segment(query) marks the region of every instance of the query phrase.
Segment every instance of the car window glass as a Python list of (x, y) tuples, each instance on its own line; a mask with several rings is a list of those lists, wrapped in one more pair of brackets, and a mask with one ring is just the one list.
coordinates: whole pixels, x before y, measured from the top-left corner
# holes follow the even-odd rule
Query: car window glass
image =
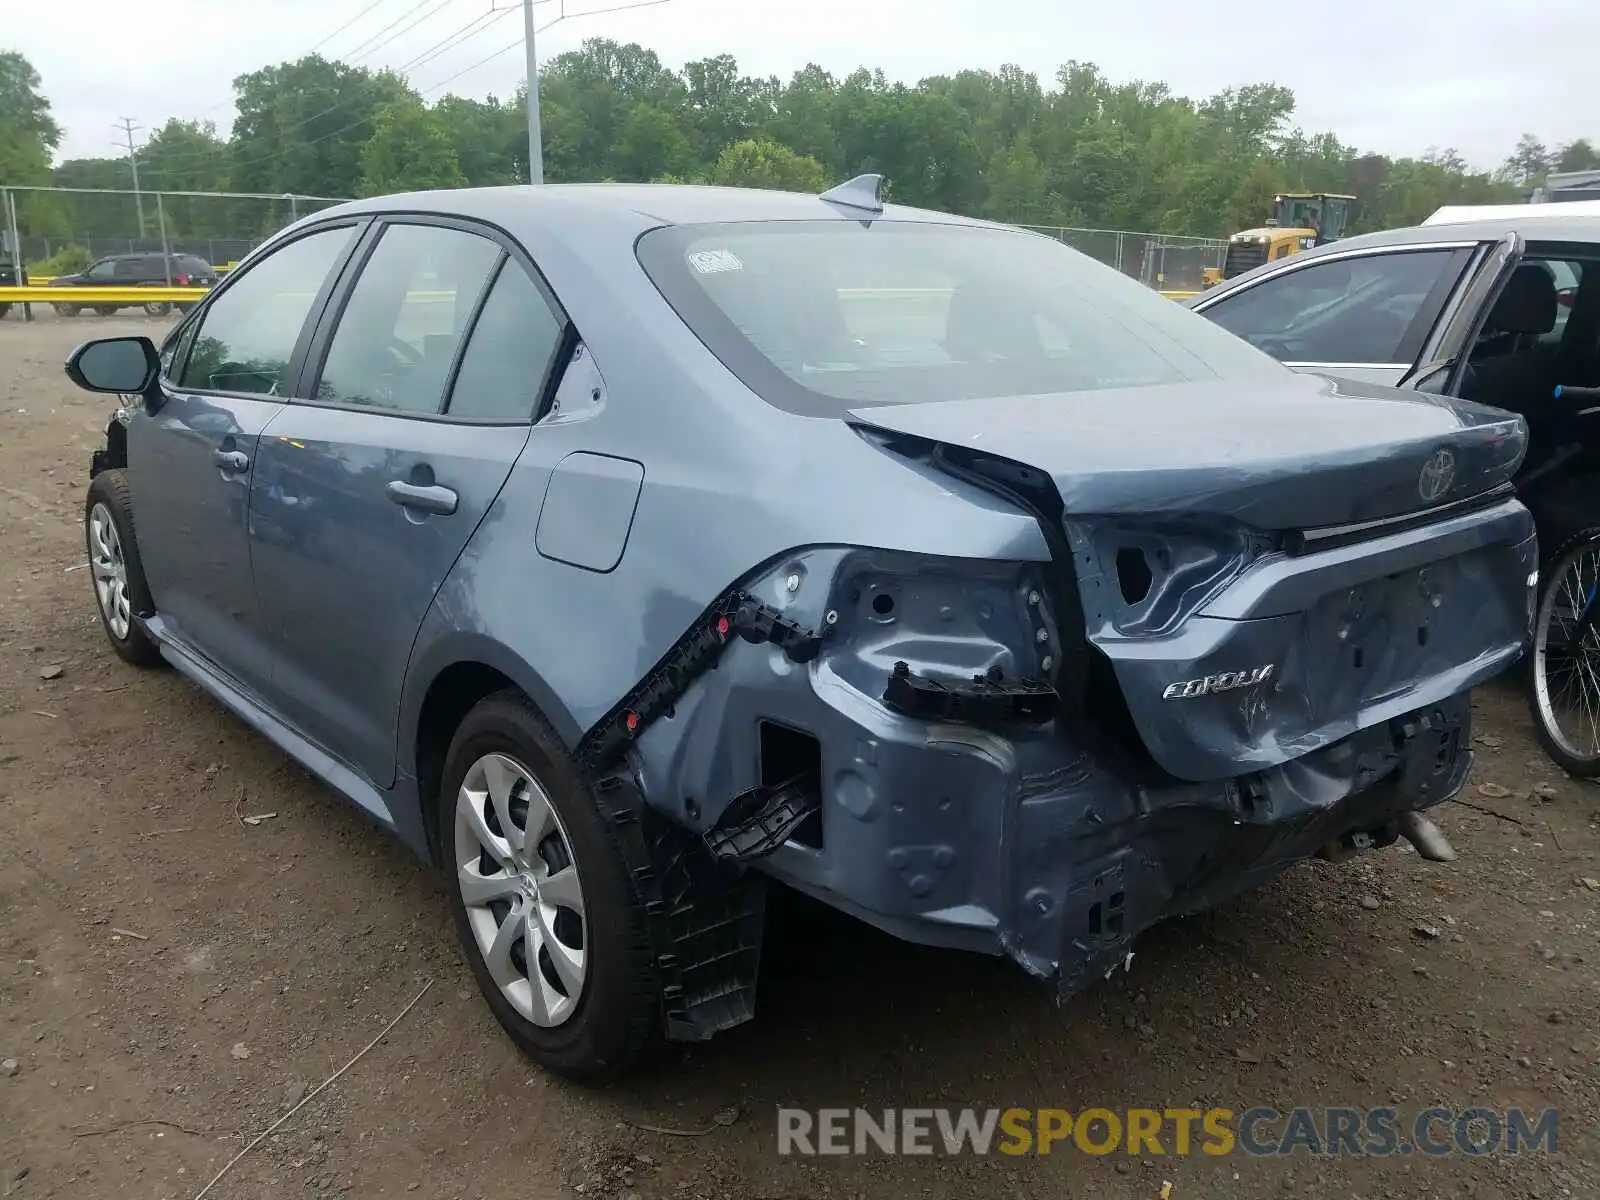
[(311, 305), (330, 270), (340, 259), (354, 233), (353, 226), (317, 231), (272, 251), (243, 270), (204, 312), (192, 352), (182, 367), (181, 387), (283, 396), (289, 385), (287, 370)]
[(399, 224), (386, 229), (354, 285), (334, 333), (318, 386), (317, 399), (332, 402), (375, 406), (419, 413), (438, 413), (455, 353), (479, 296), (501, 253), (499, 245), (478, 235), (439, 226)]
[(198, 325), (198, 320), (191, 319), (182, 322), (169, 334), (162, 344), (159, 355), (161, 378), (170, 380), (176, 377), (186, 357)]
[(562, 323), (523, 268), (516, 261), (506, 261), (474, 325), (452, 389), (447, 411), (452, 415), (483, 419), (525, 420), (531, 418), (562, 334)]
[(1550, 332), (1541, 336), (1539, 342), (1553, 346), (1560, 343), (1583, 279), (1585, 264), (1578, 260), (1543, 260), (1543, 265), (1551, 272), (1557, 293), (1557, 309), (1555, 323)]
[(1042, 236), (1002, 229), (892, 221), (869, 224), (826, 220), (683, 225), (654, 229), (637, 243), (638, 259), (671, 305), (708, 348), (759, 396), (792, 412), (835, 417), (861, 405), (1050, 394), (1069, 395), (1194, 381), (1278, 376), (1282, 366), (1123, 274)]
[(117, 260), (103, 260), (92, 265), (85, 273), (87, 278), (98, 280), (112, 280), (115, 276), (117, 265)]
[(1203, 314), (1284, 362), (1386, 364), (1401, 362), (1401, 345), (1425, 301), (1454, 257), (1452, 251), (1443, 249), (1362, 256), (1307, 265), (1244, 289), (1204, 309)]

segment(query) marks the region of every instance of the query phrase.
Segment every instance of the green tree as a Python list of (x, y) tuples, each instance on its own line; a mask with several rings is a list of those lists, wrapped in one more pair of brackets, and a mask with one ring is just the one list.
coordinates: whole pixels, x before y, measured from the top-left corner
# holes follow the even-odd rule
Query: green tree
[(825, 170), (815, 159), (797, 154), (782, 144), (768, 139), (747, 139), (728, 146), (719, 156), (710, 174), (710, 182), (720, 185), (784, 190), (817, 194), (830, 186)]
[(460, 187), (466, 183), (450, 134), (434, 112), (415, 99), (404, 99), (389, 103), (378, 110), (373, 119), (374, 130), (362, 153), (359, 189), (364, 196), (403, 191)]
[[(1590, 141), (1579, 139), (1550, 153), (1530, 134), (1493, 174), (1472, 168), (1452, 149), (1399, 159), (1362, 152), (1330, 132), (1299, 127), (1292, 92), (1267, 80), (1189, 98), (1158, 80), (1113, 80), (1092, 62), (1069, 60), (1047, 81), (1016, 66), (955, 72), (907, 84), (866, 66), (839, 77), (812, 63), (783, 81), (745, 75), (732, 55), (713, 55), (673, 69), (645, 46), (595, 37), (548, 62), (540, 80), (544, 177), (551, 182), (594, 180), (715, 180), (816, 191), (860, 172), (881, 172), (897, 201), (1016, 222), (1219, 236), (1265, 221), (1275, 194), (1288, 190), (1349, 192), (1359, 196), (1353, 228), (1370, 229), (1417, 221), (1442, 204), (1515, 201), (1553, 156), (1556, 169), (1583, 169), (1600, 159)], [(341, 196), (374, 189), (520, 182), (529, 176), (523, 92), (503, 100), (445, 96), (429, 107), (400, 78), (310, 56), (239, 76), (235, 83), (239, 116), (228, 138), (193, 122), (169, 122), (152, 136), (141, 161), (145, 186), (207, 190), (224, 181), (239, 190)], [(206, 232), (219, 210), (234, 234), (265, 233), (306, 207), (262, 199), (236, 211), (218, 202), (172, 203), (168, 216), (183, 234)], [(136, 233), (126, 196), (66, 201), (62, 222), (80, 236)], [(61, 164), (56, 179), (77, 186), (127, 187), (127, 162), (109, 158)], [(33, 152), (34, 171), (49, 161), (49, 149)], [(13, 143), (23, 121), (0, 126)], [(36, 82), (19, 87), (37, 98)]]
[[(49, 185), (51, 158), (62, 137), (61, 129), (51, 115), (51, 105), (41, 91), (41, 78), (26, 57), (16, 51), (0, 51), (0, 183), (15, 187)], [(40, 193), (18, 192), (17, 197), (18, 223), (23, 233), (40, 233), (59, 226), (64, 216), (59, 198)]]
[(328, 61), (315, 54), (243, 75), (234, 80), (238, 116), (233, 126), (231, 178), (232, 190), (342, 197), (355, 195), (361, 181), (363, 150), (374, 134), (376, 113), (384, 106), (406, 98), (417, 99), (398, 76)]
[(1600, 154), (1589, 139), (1580, 138), (1561, 147), (1555, 155), (1553, 170), (1560, 172), (1569, 172), (1600, 169)]
[(1529, 187), (1535, 186), (1543, 181), (1544, 177), (1551, 168), (1552, 157), (1546, 145), (1531, 133), (1523, 133), (1515, 148), (1503, 165), (1500, 174), (1506, 181)]

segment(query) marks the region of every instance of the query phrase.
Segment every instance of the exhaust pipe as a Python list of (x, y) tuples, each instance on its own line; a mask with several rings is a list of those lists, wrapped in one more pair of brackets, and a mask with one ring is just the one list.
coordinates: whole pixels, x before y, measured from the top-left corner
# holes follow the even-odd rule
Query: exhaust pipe
[(1399, 819), (1400, 834), (1415, 848), (1420, 857), (1430, 862), (1453, 862), (1458, 855), (1442, 831), (1427, 816), (1415, 811), (1403, 814)]

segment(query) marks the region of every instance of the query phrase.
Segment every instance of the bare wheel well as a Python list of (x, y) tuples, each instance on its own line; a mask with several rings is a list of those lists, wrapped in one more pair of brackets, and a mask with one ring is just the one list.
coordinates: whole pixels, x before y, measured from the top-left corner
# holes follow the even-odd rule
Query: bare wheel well
[(105, 436), (106, 442), (105, 449), (94, 453), (92, 457), (91, 470), (91, 477), (106, 469), (125, 469), (127, 465), (126, 442), (126, 430), (119, 420), (113, 419), (108, 423)]
[(430, 851), (435, 861), (442, 861), (442, 849), (438, 844), (438, 814), (439, 794), (445, 762), (455, 732), (468, 712), (485, 697), (516, 685), (513, 681), (496, 669), (478, 662), (454, 663), (438, 675), (430, 686), (421, 706), (416, 741), (416, 775), (424, 825)]

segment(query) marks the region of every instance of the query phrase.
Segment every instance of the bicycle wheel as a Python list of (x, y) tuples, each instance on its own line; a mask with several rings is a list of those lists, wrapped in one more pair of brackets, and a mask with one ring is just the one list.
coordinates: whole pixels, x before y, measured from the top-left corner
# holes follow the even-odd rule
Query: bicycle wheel
[(1535, 621), (1529, 700), (1537, 737), (1545, 750), (1568, 774), (1584, 778), (1600, 776), (1600, 530), (1599, 526), (1581, 532), (1562, 546), (1542, 579)]

